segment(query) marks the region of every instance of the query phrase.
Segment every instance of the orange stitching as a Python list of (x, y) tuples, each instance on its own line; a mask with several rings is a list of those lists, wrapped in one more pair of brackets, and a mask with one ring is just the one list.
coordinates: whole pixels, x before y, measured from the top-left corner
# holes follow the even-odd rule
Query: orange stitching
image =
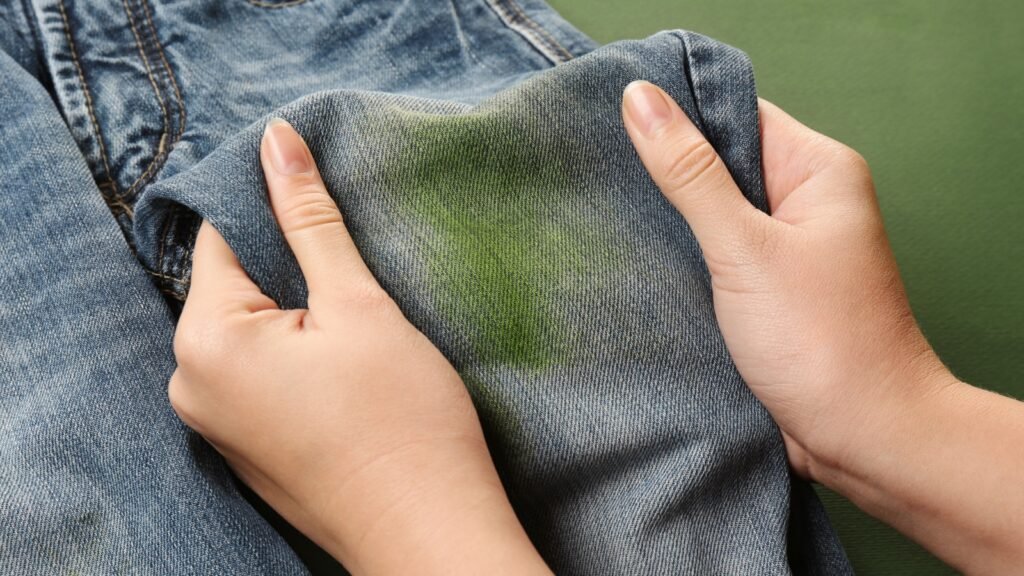
[(152, 19), (147, 0), (140, 0), (142, 5), (154, 39), (154, 44), (159, 52), (162, 61), (168, 78), (174, 90), (179, 109), (179, 124), (175, 139), (171, 145), (171, 149), (179, 141), (185, 130), (187, 119), (186, 109), (178, 85), (163, 48), (157, 35), (156, 28)]
[[(165, 140), (161, 139), (160, 147), (165, 161), (170, 151), (180, 140), (186, 128), (187, 120), (187, 111), (178, 85), (164, 50), (160, 42), (147, 0), (140, 0), (153, 40), (153, 44), (158, 50), (167, 78), (173, 89), (178, 106), (179, 124), (175, 133), (173, 141), (168, 148), (164, 148)], [(160, 255), (157, 264), (163, 268), (168, 234), (171, 228), (170, 222), (177, 219), (177, 210), (171, 210), (167, 217), (167, 221), (160, 239), (161, 243)], [(188, 282), (182, 279), (166, 275), (160, 276), (167, 280), (188, 286)], [(146, 176), (145, 172), (132, 186), (133, 188)]]
[(165, 274), (160, 273), (149, 269), (145, 269), (146, 273), (150, 275), (170, 282), (182, 284), (187, 285), (187, 284), (184, 280)]
[(124, 201), (123, 197), (118, 196), (111, 199), (109, 203), (110, 208), (118, 208), (124, 212), (130, 219), (134, 219), (134, 212), (132, 207)]
[(164, 99), (153, 73), (139, 32), (127, 0), (122, 0), (123, 5), (141, 57), (151, 84), (161, 109), (163, 129), (155, 154), (144, 172), (134, 181), (124, 195), (130, 195), (134, 193), (139, 182), (146, 178), (165, 154), (166, 138), (170, 130), (170, 119)]
[[(160, 107), (163, 127), (157, 147), (145, 171), (137, 177), (126, 192), (128, 196), (134, 194), (140, 186), (144, 185), (163, 165), (171, 150), (179, 141), (185, 130), (187, 116), (180, 89), (160, 41), (146, 0), (140, 0), (148, 29), (143, 33), (127, 0), (121, 0), (134, 36), (140, 56)], [(155, 47), (161, 61), (166, 80), (171, 85), (178, 108), (178, 125), (172, 130), (170, 114), (163, 90), (166, 86), (165, 81), (158, 80), (159, 69), (152, 65), (147, 51), (147, 47)], [(162, 268), (165, 262), (167, 239), (174, 218), (172, 209), (165, 220), (159, 237), (160, 247), (156, 264)], [(146, 268), (147, 273), (166, 282), (184, 284), (184, 280)], [(182, 301), (181, 296), (174, 291), (160, 288), (161, 292)], [(168, 145), (168, 135), (172, 138), (172, 142)]]
[[(143, 180), (149, 177), (154, 168), (158, 170), (162, 165), (162, 161), (167, 154), (167, 150), (165, 145), (168, 134), (165, 127), (165, 130), (162, 134), (153, 158), (145, 171), (130, 185), (129, 189), (125, 192), (125, 196), (129, 196), (135, 192), (137, 187), (144, 184)], [(161, 161), (159, 164), (157, 160)]]
[(506, 0), (506, 4), (518, 13), (523, 20), (525, 24), (534, 30), (541, 36), (543, 41), (549, 45), (549, 47), (553, 47), (564, 56), (571, 60), (574, 56), (560, 44), (557, 41), (554, 37), (530, 18), (514, 0)]
[[(157, 79), (159, 69), (151, 67), (143, 45), (142, 34), (136, 25), (126, 0), (123, 0), (135, 38), (162, 111), (164, 126), (156, 153), (145, 171), (133, 183), (126, 194), (132, 194), (163, 166), (171, 150), (180, 140), (185, 130), (187, 121), (187, 113), (178, 83), (159, 39), (150, 9), (146, 0), (140, 0), (148, 28), (148, 36), (149, 44), (156, 48), (163, 67), (163, 72), (173, 91), (178, 108), (178, 124), (171, 135), (169, 112)], [(175, 219), (175, 210), (170, 210), (159, 237), (160, 249), (156, 264), (162, 268), (165, 264), (167, 237), (170, 232), (171, 224)], [(166, 281), (187, 285), (186, 281), (170, 275), (147, 270), (154, 276)], [(168, 134), (173, 139), (168, 145)], [(172, 292), (168, 293), (180, 299), (178, 295)]]
[(158, 288), (159, 292), (166, 295), (171, 297), (181, 302), (185, 302), (185, 297), (172, 290), (164, 288)]
[(71, 56), (80, 82), (95, 136), (96, 137), (105, 174), (115, 196), (120, 197), (117, 187), (110, 170), (106, 151), (98, 121), (94, 111), (91, 95), (84, 74), (71, 34), (70, 25), (63, 0), (59, 0), (58, 7), (63, 21), (63, 25)]

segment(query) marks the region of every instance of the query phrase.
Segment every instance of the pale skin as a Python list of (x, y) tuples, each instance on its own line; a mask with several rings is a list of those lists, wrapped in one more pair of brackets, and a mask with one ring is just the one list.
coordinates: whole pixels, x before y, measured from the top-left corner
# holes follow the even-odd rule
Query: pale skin
[[(712, 274), (715, 312), (730, 352), (746, 382), (779, 424), (792, 468), (803, 477), (825, 484), (912, 538), (955, 567), (969, 574), (1021, 574), (1024, 558), (1024, 403), (961, 383), (939, 360), (914, 321), (884, 229), (869, 171), (863, 159), (849, 148), (813, 131), (765, 101), (760, 108), (765, 173), (771, 216), (757, 210), (742, 196), (718, 156), (674, 102), (653, 85), (639, 81), (625, 90), (623, 109), (625, 127), (655, 183), (693, 229)], [(281, 310), (250, 280), (221, 236), (205, 222), (196, 241), (192, 285), (174, 342), (179, 364), (168, 389), (174, 410), (223, 454), (238, 476), (286, 518), (356, 574), (550, 574), (514, 515), (491, 461), (474, 408), (458, 375), (437, 349), (407, 321), (364, 264), (300, 137), (284, 121), (268, 124), (261, 155), (275, 215), (302, 268), (310, 293), (307, 310)]]

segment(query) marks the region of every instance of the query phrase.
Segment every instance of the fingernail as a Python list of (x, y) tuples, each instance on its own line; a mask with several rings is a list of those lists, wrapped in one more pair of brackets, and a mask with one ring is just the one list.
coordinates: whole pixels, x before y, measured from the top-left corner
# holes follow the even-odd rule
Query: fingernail
[(656, 134), (658, 130), (668, 124), (672, 118), (672, 110), (663, 92), (651, 83), (644, 81), (633, 81), (624, 90), (624, 106), (631, 121), (645, 136), (650, 137)]
[(268, 155), (273, 168), (276, 172), (286, 175), (298, 174), (311, 171), (312, 167), (312, 161), (300, 136), (288, 122), (281, 118), (274, 117), (266, 125), (263, 137), (263, 144), (267, 149)]

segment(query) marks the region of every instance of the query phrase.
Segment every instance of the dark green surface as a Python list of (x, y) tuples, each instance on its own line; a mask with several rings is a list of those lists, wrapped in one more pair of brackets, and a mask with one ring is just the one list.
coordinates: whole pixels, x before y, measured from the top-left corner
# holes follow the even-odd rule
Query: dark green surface
[[(748, 0), (630, 0), (549, 0), (569, 21), (601, 42), (645, 36), (664, 28), (682, 28), (698, 31), (744, 49), (753, 59), (760, 95), (778, 104), (809, 125), (858, 149), (871, 163), (888, 229), (916, 312), (927, 335), (944, 360), (962, 380), (1024, 399), (1024, 192), (1024, 2), (957, 2), (950, 0), (834, 0), (829, 2)], [(932, 575), (954, 573), (908, 541), (864, 515), (836, 495), (825, 494), (829, 509), (859, 575)]]

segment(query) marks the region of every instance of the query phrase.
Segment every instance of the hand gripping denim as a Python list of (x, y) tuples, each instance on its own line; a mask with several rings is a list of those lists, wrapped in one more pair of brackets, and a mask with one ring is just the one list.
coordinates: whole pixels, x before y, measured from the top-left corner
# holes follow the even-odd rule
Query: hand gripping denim
[[(306, 287), (271, 215), (258, 159), (259, 133), (270, 114), (288, 118), (307, 139), (361, 253), (382, 285), (459, 370), (478, 408), (501, 478), (528, 533), (555, 572), (569, 574), (845, 574), (850, 569), (812, 489), (789, 475), (779, 432), (737, 374), (714, 322), (708, 274), (693, 235), (654, 187), (629, 144), (620, 120), (621, 89), (632, 80), (645, 79), (664, 86), (708, 137), (749, 199), (765, 210), (755, 92), (749, 63), (740, 52), (694, 33), (672, 32), (598, 48), (538, 2), (284, 2), (88, 5), (38, 1), (31, 13), (9, 15), (14, 38), (38, 38), (38, 51), (8, 41), (2, 61), (5, 129), (0, 159), (8, 172), (0, 207), (0, 251), (12, 265), (2, 268), (0, 399), (5, 425), (0, 457), (0, 565), (21, 571), (287, 573), (303, 567), (234, 490), (219, 458), (172, 419), (163, 389), (174, 363), (169, 349), (174, 317), (145, 273), (172, 302), (186, 298), (193, 240), (200, 217), (209, 218), (233, 247), (252, 278), (284, 307), (304, 305)], [(142, 265), (134, 262), (99, 198), (104, 198)], [(32, 74), (51, 84), (67, 127)]]

